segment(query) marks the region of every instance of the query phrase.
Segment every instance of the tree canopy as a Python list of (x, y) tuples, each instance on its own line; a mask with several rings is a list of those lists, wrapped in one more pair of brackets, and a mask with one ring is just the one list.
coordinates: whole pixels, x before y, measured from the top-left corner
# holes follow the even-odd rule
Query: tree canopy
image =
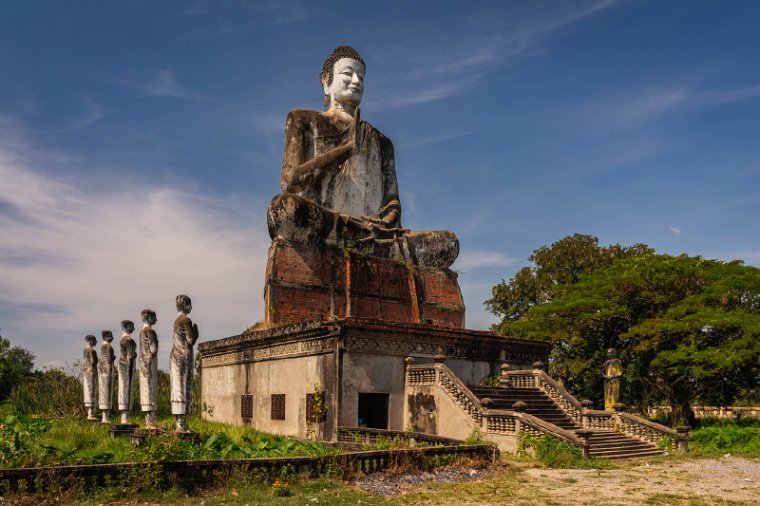
[(533, 252), (528, 260), (534, 263), (535, 267), (524, 267), (508, 282), (503, 281), (493, 287), (493, 296), (485, 303), (491, 312), (503, 318), (503, 322), (516, 321), (523, 317), (531, 307), (551, 300), (555, 297), (557, 287), (577, 282), (580, 276), (608, 266), (616, 259), (635, 257), (655, 252), (643, 243), (627, 247), (616, 244), (605, 247), (599, 246), (597, 238), (591, 235), (575, 234), (566, 237), (548, 246), (543, 246)]
[[(659, 394), (672, 405), (675, 418), (691, 418), (689, 406), (693, 400), (722, 405), (731, 404), (739, 394), (760, 386), (760, 269), (743, 265), (740, 261), (724, 262), (697, 257), (658, 255), (645, 246), (636, 245), (633, 250), (622, 247), (620, 256), (579, 273), (576, 267), (559, 271), (569, 273), (550, 286), (550, 293), (543, 303), (532, 303), (517, 319), (508, 314), (495, 328), (506, 335), (555, 342), (553, 359), (563, 364), (563, 374), (567, 375), (575, 394), (599, 401), (602, 390), (601, 367), (608, 347), (619, 348), (626, 368), (624, 395), (628, 403), (646, 404), (651, 393)], [(515, 276), (509, 284), (522, 284), (523, 277)], [(538, 271), (547, 265), (536, 265), (534, 279), (539, 277)], [(569, 254), (565, 258), (576, 259), (577, 255)]]
[(25, 377), (31, 374), (34, 363), (35, 355), (31, 352), (23, 348), (16, 346), (12, 346), (9, 340), (0, 335), (0, 401), (6, 399), (16, 385)]

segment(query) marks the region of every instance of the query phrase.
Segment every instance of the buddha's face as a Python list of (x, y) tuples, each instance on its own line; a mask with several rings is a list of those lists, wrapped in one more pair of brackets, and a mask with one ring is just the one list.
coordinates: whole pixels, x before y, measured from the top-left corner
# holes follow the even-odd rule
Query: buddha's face
[(131, 334), (134, 330), (134, 324), (130, 322), (130, 323), (124, 325), (123, 328), (123, 329), (126, 333)]
[(364, 66), (361, 62), (350, 58), (341, 58), (334, 64), (333, 73), (333, 80), (329, 85), (325, 82), (323, 83), (325, 95), (330, 97), (331, 104), (336, 103), (348, 105), (355, 107), (360, 104), (363, 92)]
[(149, 314), (146, 319), (146, 322), (151, 326), (156, 324), (157, 320), (157, 318), (155, 314)]

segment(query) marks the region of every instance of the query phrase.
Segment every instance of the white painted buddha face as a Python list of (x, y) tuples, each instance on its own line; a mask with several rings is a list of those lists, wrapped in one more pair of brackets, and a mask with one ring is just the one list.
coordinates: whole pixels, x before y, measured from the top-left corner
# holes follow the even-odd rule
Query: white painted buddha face
[(330, 97), (330, 108), (333, 109), (336, 105), (347, 106), (354, 108), (360, 104), (363, 91), (364, 71), (365, 73), (364, 65), (360, 62), (351, 58), (340, 58), (334, 65), (332, 83), (323, 82), (324, 94)]

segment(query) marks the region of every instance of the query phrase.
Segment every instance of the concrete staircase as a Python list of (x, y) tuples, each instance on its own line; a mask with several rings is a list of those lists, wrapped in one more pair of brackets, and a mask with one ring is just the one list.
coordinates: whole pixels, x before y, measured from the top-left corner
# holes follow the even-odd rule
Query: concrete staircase
[[(526, 405), (524, 412), (532, 415), (546, 422), (566, 430), (573, 431), (581, 429), (580, 425), (561, 407), (550, 398), (542, 389), (535, 387), (510, 388), (500, 387), (469, 387), (473, 394), (482, 402), (486, 399), (490, 399), (491, 403), (485, 402), (489, 409), (512, 410), (514, 402), (523, 401)], [(589, 455), (593, 457), (614, 460), (648, 458), (662, 455), (666, 453), (655, 445), (632, 436), (610, 430), (597, 429), (592, 432), (590, 440)]]

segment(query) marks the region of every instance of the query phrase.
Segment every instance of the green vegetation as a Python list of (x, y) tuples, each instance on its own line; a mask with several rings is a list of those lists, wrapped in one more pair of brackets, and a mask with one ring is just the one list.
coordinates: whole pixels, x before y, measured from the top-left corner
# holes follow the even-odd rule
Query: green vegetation
[(518, 445), (518, 455), (532, 457), (546, 466), (552, 468), (593, 469), (615, 468), (609, 461), (597, 459), (585, 459), (581, 450), (572, 444), (548, 435), (539, 437), (525, 433), (521, 433)]
[(33, 415), (48, 417), (83, 417), (85, 413), (83, 403), (82, 385), (76, 376), (57, 369), (49, 369), (44, 371), (37, 371), (33, 374), (25, 378), (15, 386), (8, 399), (8, 404), (15, 414), (28, 416)]
[(500, 387), (501, 385), (500, 377), (496, 375), (486, 376), (482, 378), (480, 382), (480, 386), (485, 387)]
[(608, 347), (618, 348), (626, 368), (621, 393), (623, 402), (640, 408), (664, 398), (672, 407), (672, 422), (694, 423), (690, 405), (694, 401), (728, 406), (736, 397), (757, 398), (760, 379), (760, 269), (744, 266), (740, 261), (726, 262), (686, 256), (656, 255), (646, 246), (600, 248), (593, 237), (576, 235), (537, 250), (532, 257), (537, 267), (523, 269), (513, 278), (494, 287), (494, 297), (486, 303), (503, 321), (494, 328), (508, 335), (556, 343), (552, 358), (553, 371), (564, 376), (576, 396), (590, 398), (599, 407), (603, 390), (600, 372)]
[(699, 420), (701, 427), (690, 432), (689, 443), (690, 455), (697, 457), (716, 457), (728, 454), (752, 458), (760, 458), (760, 419), (740, 417), (736, 419), (729, 419), (707, 418)]
[(183, 441), (172, 434), (172, 419), (166, 419), (161, 423), (166, 433), (148, 437), (142, 446), (135, 448), (127, 438), (112, 439), (108, 434), (108, 427), (83, 420), (68, 418), (53, 420), (12, 415), (0, 418), (0, 465), (4, 467), (23, 467), (49, 465), (85, 464), (196, 459), (224, 459), (297, 456), (311, 455), (316, 456), (335, 454), (339, 450), (314, 442), (296, 440), (258, 432), (250, 428), (234, 426), (191, 418), (188, 427), (200, 435), (203, 444), (197, 445)]
[(14, 388), (26, 377), (31, 376), (35, 355), (29, 351), (23, 348), (16, 346), (12, 346), (9, 340), (0, 335), (0, 402), (6, 399)]

